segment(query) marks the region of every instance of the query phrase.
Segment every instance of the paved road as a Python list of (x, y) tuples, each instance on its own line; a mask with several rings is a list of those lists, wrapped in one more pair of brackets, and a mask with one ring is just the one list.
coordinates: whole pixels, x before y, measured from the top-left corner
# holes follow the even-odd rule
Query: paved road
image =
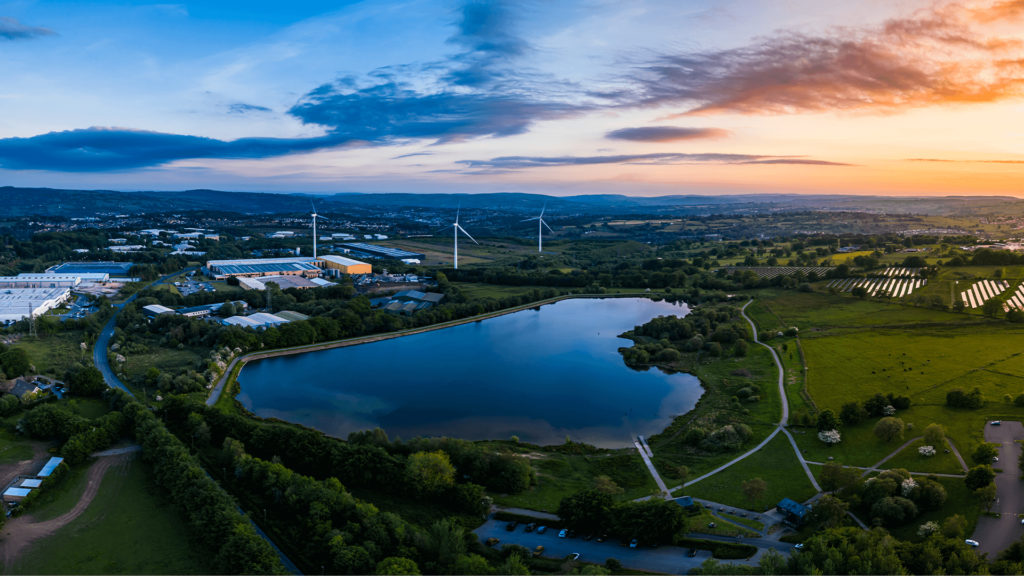
[(237, 363), (245, 356), (238, 356), (232, 360), (225, 370), (222, 376), (206, 401), (207, 406), (212, 406), (216, 404), (229, 377)]
[[(544, 534), (526, 533), (521, 525), (513, 533), (506, 530), (506, 522), (489, 520), (474, 531), (482, 542), (491, 537), (500, 538), (499, 548), (502, 544), (517, 544), (532, 550), (539, 545), (546, 547), (543, 557), (561, 559), (572, 553), (579, 553), (582, 561), (602, 564), (609, 558), (615, 558), (628, 568), (671, 574), (684, 574), (712, 556), (709, 551), (700, 551), (694, 558), (686, 557), (687, 549), (668, 545), (654, 550), (648, 547), (633, 549), (619, 546), (619, 540), (611, 539), (602, 543), (591, 540), (558, 538), (558, 531), (549, 530)], [(743, 539), (743, 543), (751, 544), (758, 547), (759, 551), (752, 559), (727, 561), (737, 564), (754, 565), (762, 553), (769, 548), (774, 548), (785, 555), (792, 549), (793, 545), (777, 542), (770, 542), (759, 539)], [(701, 535), (702, 539), (736, 542), (736, 538), (714, 538)]]
[(659, 489), (663, 492), (666, 499), (670, 499), (672, 498), (668, 488), (667, 488), (647, 454), (645, 450), (638, 441), (634, 440), (634, 444), (656, 482)]
[(1021, 451), (1021, 444), (1013, 440), (1024, 439), (1024, 426), (1019, 422), (1003, 421), (1000, 426), (986, 425), (984, 434), (986, 442), (999, 443), (999, 461), (996, 465), (1005, 471), (996, 475), (997, 499), (992, 511), (1001, 513), (1000, 518), (980, 517), (975, 531), (971, 538), (981, 543), (977, 549), (978, 553), (988, 553), (990, 560), (1024, 534), (1024, 527), (1016, 515), (1024, 512), (1024, 499), (1021, 494), (1021, 482), (1018, 478), (1017, 462)]

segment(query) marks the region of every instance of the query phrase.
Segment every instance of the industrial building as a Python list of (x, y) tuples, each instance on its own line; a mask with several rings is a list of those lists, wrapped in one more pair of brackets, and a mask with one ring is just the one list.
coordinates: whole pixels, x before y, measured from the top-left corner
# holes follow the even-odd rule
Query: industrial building
[(272, 326), (276, 326), (288, 323), (290, 321), (275, 315), (266, 313), (256, 313), (249, 316), (234, 316), (220, 321), (223, 325), (256, 328), (264, 328)]
[(361, 257), (376, 258), (386, 258), (398, 260), (407, 259), (412, 259), (425, 260), (425, 255), (421, 253), (415, 253), (404, 250), (389, 247), (356, 242), (358, 243), (343, 243), (338, 246), (351, 253)]
[(315, 288), (320, 286), (311, 280), (300, 276), (287, 276), (277, 275), (275, 276), (267, 276), (259, 278), (239, 278), (239, 284), (243, 289), (250, 290), (265, 291), (267, 283), (275, 283), (280, 290), (290, 289), (288, 288), (304, 289)]
[(253, 278), (267, 276), (290, 275), (308, 277), (316, 277), (320, 275), (320, 268), (315, 264), (316, 258), (295, 256), (288, 258), (253, 259), (235, 260), (211, 260), (206, 262), (206, 267), (216, 279), (224, 279), (230, 276)]
[(372, 273), (372, 266), (369, 264), (341, 256), (327, 255), (318, 257), (318, 265), (327, 270), (337, 271), (346, 274), (367, 274)]
[[(219, 311), (225, 303), (219, 303), (215, 304), (203, 305), (179, 309), (174, 313), (187, 317), (205, 317)], [(234, 308), (243, 310), (248, 309), (248, 303), (244, 301), (232, 301)]]
[(0, 277), (0, 289), (13, 288), (55, 288), (64, 287), (73, 288), (78, 286), (84, 281), (109, 281), (109, 276), (105, 274), (92, 274), (88, 275), (68, 274), (23, 273), (16, 276)]
[(429, 309), (441, 303), (445, 298), (444, 294), (434, 293), (427, 293), (409, 290), (411, 291), (402, 291), (395, 294), (392, 299), (383, 309), (385, 312), (405, 315), (410, 316), (416, 312)]
[(70, 298), (71, 293), (69, 287), (65, 286), (50, 288), (10, 288), (0, 285), (0, 322), (18, 321), (30, 315), (38, 316), (58, 307)]
[(143, 307), (143, 313), (146, 317), (151, 318), (155, 318), (160, 315), (169, 314), (173, 314), (177, 313), (173, 309), (160, 305), (148, 305)]
[(134, 263), (130, 262), (96, 261), (94, 262), (69, 262), (54, 266), (46, 270), (46, 272), (57, 274), (89, 274), (93, 273), (106, 274), (110, 277), (126, 277), (130, 275), (130, 271)]

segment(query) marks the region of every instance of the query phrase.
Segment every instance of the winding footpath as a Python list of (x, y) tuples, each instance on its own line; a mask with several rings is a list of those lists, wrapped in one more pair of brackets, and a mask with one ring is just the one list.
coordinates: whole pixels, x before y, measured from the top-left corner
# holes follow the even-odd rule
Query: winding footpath
[(754, 301), (750, 299), (741, 309), (741, 315), (750, 325), (755, 343), (765, 347), (770, 351), (778, 370), (778, 385), (783, 411), (781, 419), (777, 427), (773, 432), (754, 448), (731, 461), (714, 470), (670, 490), (670, 492), (692, 485), (732, 466), (760, 450), (780, 432), (785, 434), (793, 447), (799, 461), (812, 485), (820, 494), (822, 491), (790, 432), (785, 428), (789, 415), (789, 408), (784, 385), (784, 368), (775, 350), (758, 339), (757, 328), (751, 319), (745, 315), (745, 309)]

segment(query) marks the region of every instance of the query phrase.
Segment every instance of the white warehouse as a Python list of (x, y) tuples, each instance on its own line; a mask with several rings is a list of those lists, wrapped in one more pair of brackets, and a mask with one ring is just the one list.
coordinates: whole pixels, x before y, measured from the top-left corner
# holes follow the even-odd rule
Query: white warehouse
[(34, 315), (41, 315), (50, 310), (58, 307), (70, 298), (71, 292), (68, 286), (49, 288), (10, 288), (0, 287), (0, 322), (17, 321), (27, 317), (30, 312)]

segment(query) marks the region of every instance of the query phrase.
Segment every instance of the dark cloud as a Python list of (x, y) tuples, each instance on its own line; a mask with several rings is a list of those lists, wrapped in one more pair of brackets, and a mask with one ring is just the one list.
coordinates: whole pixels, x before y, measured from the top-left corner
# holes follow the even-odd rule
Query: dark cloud
[(893, 19), (870, 29), (837, 28), (824, 35), (782, 33), (760, 40), (749, 46), (725, 50), (663, 54), (638, 67), (638, 72), (631, 77), (638, 89), (633, 93), (617, 97), (622, 104), (648, 106), (681, 105), (692, 107), (683, 115), (728, 112), (759, 114), (848, 110), (893, 111), (906, 108), (952, 103), (997, 101), (1021, 95), (1024, 82), (1024, 60), (1019, 59), (1020, 41), (990, 34), (976, 24), (986, 16), (1018, 14), (1021, 1), (997, 3), (984, 10), (968, 9), (956, 4), (922, 10), (906, 18)]
[(473, 169), (498, 170), (509, 170), (529, 168), (610, 164), (685, 164), (700, 163), (723, 164), (805, 164), (831, 166), (851, 166), (847, 164), (794, 157), (782, 157), (766, 155), (703, 153), (650, 153), (648, 154), (634, 154), (582, 157), (545, 157), (511, 156), (494, 158), (489, 160), (464, 160), (456, 162)]
[(618, 129), (607, 133), (605, 137), (611, 139), (646, 142), (672, 142), (688, 140), (723, 137), (727, 135), (728, 131), (716, 128), (695, 128), (659, 126), (655, 127), (642, 127)]
[(227, 105), (229, 113), (238, 114), (243, 114), (251, 112), (271, 112), (272, 110), (266, 107), (240, 102), (237, 102)]
[(514, 94), (470, 93), (445, 92), (424, 94), (395, 83), (386, 83), (354, 91), (345, 84), (331, 84), (318, 87), (288, 112), (305, 123), (326, 127), (336, 137), (347, 140), (362, 140), (377, 142), (412, 139), (431, 139), (438, 143), (454, 142), (485, 136), (499, 137), (523, 134), (535, 121), (558, 119), (578, 114), (586, 108), (556, 101), (548, 102), (526, 98)]
[(24, 40), (56, 35), (54, 31), (46, 28), (29, 26), (22, 24), (19, 20), (9, 17), (0, 17), (0, 40)]
[(178, 160), (210, 158), (263, 158), (343, 144), (341, 140), (327, 137), (302, 139), (246, 138), (228, 142), (209, 138), (123, 129), (90, 129), (55, 132), (28, 138), (0, 138), (0, 168), (19, 170), (58, 170), (68, 172), (93, 172), (132, 169), (155, 166)]
[(516, 19), (513, 7), (503, 0), (469, 0), (462, 5), (459, 11), (456, 33), (448, 39), (448, 43), (461, 46), (464, 51), (450, 57), (447, 62), (440, 63), (440, 67), (446, 69), (444, 80), (453, 85), (479, 87), (499, 82), (505, 82), (519, 75), (511, 65), (512, 61), (527, 52), (529, 45), (517, 35), (515, 29)]

